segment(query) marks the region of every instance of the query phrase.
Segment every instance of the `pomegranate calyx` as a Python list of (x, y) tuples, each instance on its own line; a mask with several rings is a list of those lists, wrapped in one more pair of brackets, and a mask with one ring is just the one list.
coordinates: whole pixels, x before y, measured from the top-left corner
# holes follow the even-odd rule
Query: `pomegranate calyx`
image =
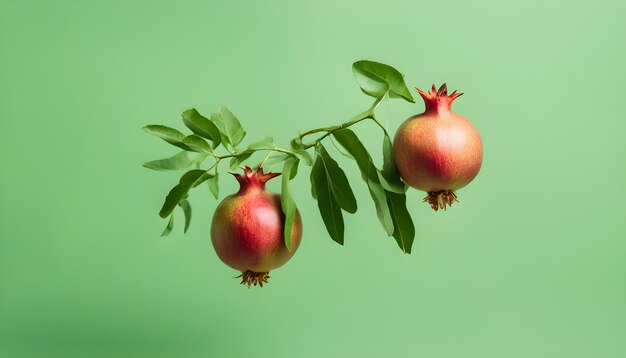
[(433, 210), (437, 211), (440, 209), (446, 210), (447, 206), (451, 206), (455, 202), (459, 202), (456, 195), (454, 191), (448, 190), (441, 190), (443, 191), (432, 192), (428, 192), (428, 194), (423, 200), (423, 202), (428, 202)]
[(242, 278), (241, 285), (247, 285), (249, 289), (253, 285), (263, 287), (264, 282), (267, 284), (270, 277), (268, 272), (254, 272), (249, 270), (242, 273), (238, 276), (234, 278)]
[(426, 111), (450, 111), (451, 103), (457, 98), (464, 93), (458, 93), (456, 90), (449, 95), (448, 96), (447, 90), (447, 86), (444, 82), (440, 87), (438, 91), (433, 83), (430, 91), (426, 92), (416, 88), (415, 89), (420, 95), (423, 99), (425, 103)]
[(248, 188), (254, 187), (264, 189), (266, 182), (275, 177), (281, 175), (281, 173), (274, 173), (270, 172), (264, 173), (262, 167), (258, 167), (255, 171), (249, 167), (245, 166), (243, 174), (231, 173), (236, 179), (240, 184), (240, 190), (244, 190)]

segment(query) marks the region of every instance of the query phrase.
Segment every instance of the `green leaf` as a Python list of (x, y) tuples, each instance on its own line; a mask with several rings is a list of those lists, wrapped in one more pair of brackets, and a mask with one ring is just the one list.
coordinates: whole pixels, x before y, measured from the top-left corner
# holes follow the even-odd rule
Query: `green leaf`
[(414, 241), (415, 232), (415, 228), (412, 220), (406, 206), (406, 195), (403, 193), (400, 194), (392, 192), (387, 192), (387, 200), (390, 211), (391, 217), (393, 221), (394, 229), (393, 235), (399, 247), (406, 253), (410, 254), (413, 241)]
[(364, 93), (376, 98), (383, 98), (387, 92), (391, 98), (395, 98), (400, 97), (410, 102), (415, 102), (404, 81), (403, 75), (393, 67), (377, 62), (363, 60), (353, 63), (353, 72), (356, 80)]
[(357, 210), (357, 203), (347, 178), (343, 170), (338, 165), (336, 161), (332, 159), (325, 149), (320, 143), (317, 147), (319, 161), (320, 161), (325, 172), (327, 181), (330, 185), (332, 191), (332, 195), (336, 203), (344, 210), (350, 213), (355, 213)]
[(182, 117), (184, 124), (194, 133), (204, 138), (211, 140), (213, 144), (213, 148), (215, 148), (219, 145), (221, 140), (221, 136), (220, 132), (218, 128), (215, 124), (205, 117), (200, 114), (196, 109), (192, 108), (183, 112)]
[(303, 160), (304, 162), (307, 166), (311, 166), (313, 163), (313, 159), (309, 153), (304, 148), (300, 139), (299, 138), (291, 141), (291, 146), (294, 152), (298, 155), (299, 159)]
[(313, 165), (313, 167), (311, 170), (310, 174), (311, 192), (311, 196), (315, 199), (317, 199), (317, 187), (315, 181), (315, 176), (316, 172), (315, 171), (316, 167), (315, 166), (317, 162), (317, 159), (316, 161)]
[(190, 166), (193, 162), (189, 158), (188, 152), (182, 150), (181, 152), (171, 157), (159, 160), (152, 161), (144, 163), (143, 166), (150, 169), (159, 171), (163, 171), (184, 169)]
[(273, 149), (276, 147), (271, 137), (267, 137), (260, 141), (252, 143), (248, 147), (249, 150), (256, 150)]
[(296, 177), (298, 172), (298, 168), (300, 161), (301, 160), (296, 157), (290, 157), (290, 159), (293, 159), (294, 163), (292, 167), (291, 168), (290, 174), (289, 176), (290, 180), (295, 178)]
[(388, 135), (385, 135), (383, 142), (383, 169), (377, 173), (381, 184), (386, 190), (398, 193), (404, 193), (407, 189), (407, 185), (402, 181), (395, 164), (393, 156), (392, 144)]
[(180, 206), (184, 213), (185, 219), (184, 233), (186, 233), (190, 224), (191, 216), (191, 207), (188, 201), (187, 200), (183, 200), (178, 203), (179, 207)]
[(291, 245), (291, 234), (296, 211), (296, 206), (289, 189), (289, 182), (294, 165), (297, 165), (297, 159), (292, 157), (286, 160), (284, 164), (281, 191), (281, 202), (282, 210), (285, 216), (284, 231), (284, 243), (290, 251)]
[(193, 183), (192, 188), (194, 188), (207, 181), (213, 178), (214, 176), (214, 175), (207, 172), (206, 172), (203, 174)]
[(214, 176), (210, 177), (208, 180), (208, 185), (211, 192), (213, 196), (217, 199), (219, 198), (219, 185), (218, 181), (219, 175), (217, 171), (216, 171)]
[(345, 148), (337, 143), (335, 139), (334, 140), (332, 136), (330, 138), (331, 142), (336, 149), (344, 156), (350, 159), (354, 160), (355, 158), (348, 152), (347, 152)]
[(311, 172), (312, 184), (314, 186), (319, 210), (325, 225), (329, 234), (334, 241), (342, 245), (344, 241), (344, 224), (341, 209), (334, 199), (332, 192), (332, 185), (328, 180), (327, 175), (319, 155), (318, 155)]
[(311, 166), (313, 164), (313, 160), (311, 156), (306, 150), (302, 149), (294, 149), (293, 152), (294, 152), (296, 157), (304, 162), (307, 166)]
[(236, 170), (242, 162), (249, 158), (253, 153), (254, 155), (254, 150), (245, 150), (241, 152), (236, 156), (232, 157), (230, 161), (230, 169), (232, 170)]
[(373, 162), (367, 150), (352, 130), (345, 128), (333, 132), (333, 136), (338, 142), (350, 155), (356, 162), (362, 173), (368, 174), (367, 177), (377, 180), (375, 172), (371, 171), (370, 164)]
[[(390, 236), (394, 233), (394, 229), (393, 220), (391, 216), (390, 209), (388, 205), (387, 200), (386, 192), (379, 182), (372, 180), (368, 178), (366, 181), (371, 196), (374, 201), (377, 213), (377, 217), (385, 230), (388, 236)], [(364, 177), (365, 180), (365, 174)]]
[(378, 176), (378, 171), (373, 162), (371, 157), (362, 143), (358, 138), (354, 132), (346, 128), (334, 132), (333, 135), (335, 138), (355, 160), (361, 172), (363, 180), (366, 182), (371, 196), (375, 203), (378, 218), (388, 235), (392, 235), (393, 231), (393, 224), (387, 203), (385, 191), (380, 182)]
[(182, 143), (182, 141), (185, 136), (183, 133), (173, 128), (161, 125), (149, 125), (142, 128), (145, 132), (158, 137), (171, 144), (180, 148), (189, 151), (193, 151), (189, 147)]
[(186, 145), (194, 151), (207, 154), (211, 154), (212, 150), (209, 144), (201, 137), (197, 135), (193, 134), (183, 138), (182, 143)]
[(222, 107), (219, 113), (213, 114), (211, 117), (212, 120), (219, 129), (223, 136), (227, 138), (229, 143), (232, 144), (233, 147), (238, 145), (242, 141), (246, 134), (246, 133), (238, 120), (233, 113), (229, 111), (226, 107)]
[(161, 235), (161, 237), (166, 237), (170, 234), (173, 229), (174, 225), (174, 215), (172, 214), (165, 229), (164, 230)]
[(290, 143), (293, 149), (304, 149), (304, 147), (301, 138), (294, 138)]
[(216, 112), (211, 114), (210, 119), (220, 131), (221, 141), (224, 148), (229, 149), (228, 145), (230, 144), (230, 140), (228, 137), (225, 126), (222, 120), (220, 112)]
[(272, 152), (272, 154), (265, 161), (263, 165), (266, 169), (273, 165), (284, 161), (288, 158), (293, 156), (288, 154)]
[(191, 161), (193, 165), (194, 164), (198, 165), (200, 164), (210, 155), (206, 153), (198, 153), (196, 157)]
[(195, 169), (187, 172), (179, 179), (179, 184), (172, 188), (167, 196), (159, 214), (163, 218), (168, 217), (172, 212), (175, 207), (184, 197), (197, 180), (204, 174), (207, 172), (199, 169)]

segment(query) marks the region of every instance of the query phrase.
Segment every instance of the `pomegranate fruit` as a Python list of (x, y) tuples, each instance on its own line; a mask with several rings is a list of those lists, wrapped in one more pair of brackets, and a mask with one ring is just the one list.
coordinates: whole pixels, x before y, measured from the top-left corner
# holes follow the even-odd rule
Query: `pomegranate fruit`
[(265, 183), (281, 173), (264, 173), (260, 167), (255, 171), (248, 167), (244, 167), (244, 175), (232, 173), (240, 184), (240, 190), (236, 193), (225, 198), (217, 207), (212, 220), (211, 233), (212, 244), (219, 258), (227, 265), (241, 272), (242, 284), (249, 286), (267, 284), (270, 271), (283, 265), (293, 256), (300, 243), (302, 235), (302, 224), (300, 214), (296, 211), (290, 239), (290, 251), (284, 243), (284, 215), (282, 211), (280, 195), (265, 191)]
[(400, 175), (406, 183), (412, 187), (429, 193), (423, 200), (429, 203), (434, 210), (444, 209), (458, 200), (455, 191), (462, 188), (472, 181), (479, 172), (482, 162), (482, 143), (480, 135), (470, 121), (458, 114), (451, 111), (451, 103), (462, 94), (455, 91), (448, 96), (445, 82), (437, 91), (434, 84), (430, 92), (426, 92), (416, 89), (425, 102), (425, 112), (409, 118), (400, 127), (395, 135), (393, 149), (394, 159)]

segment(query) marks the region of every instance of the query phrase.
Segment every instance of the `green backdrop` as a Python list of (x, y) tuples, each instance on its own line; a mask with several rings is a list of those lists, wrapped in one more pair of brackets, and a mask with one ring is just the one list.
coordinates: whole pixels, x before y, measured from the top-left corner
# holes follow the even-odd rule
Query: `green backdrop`
[[(618, 1), (326, 2), (230, 1), (201, 2), (161, 1), (0, 1), (0, 357), (626, 357), (626, 150), (623, 97), (626, 92), (626, 3)], [(177, 150), (139, 130), (145, 124), (160, 123), (181, 128), (180, 112), (193, 106), (206, 113), (226, 104), (250, 132), (246, 142), (271, 135), (283, 146), (301, 130), (338, 123), (367, 108), (372, 100), (360, 92), (349, 66), (361, 58), (385, 62), (404, 72), (408, 85), (426, 87), (446, 81), (450, 89), (465, 92), (453, 109), (471, 119), (484, 138), (483, 170), (472, 184), (459, 192), (461, 204), (437, 214), (420, 201), (424, 193), (409, 191), (408, 198), (417, 233), (412, 255), (404, 255), (375, 219), (375, 209), (354, 164), (332, 152), (349, 175), (361, 209), (346, 219), (346, 244), (342, 247), (330, 241), (309, 190), (308, 167), (291, 184), (304, 221), (305, 234), (299, 251), (289, 263), (273, 273), (268, 287), (247, 289), (232, 278), (238, 273), (221, 264), (209, 243), (210, 218), (217, 203), (204, 186), (190, 195), (195, 215), (188, 235), (182, 234), (181, 219), (170, 239), (158, 237), (165, 223), (157, 214), (166, 193), (178, 180), (178, 173), (157, 173), (141, 167), (142, 162), (174, 154)], [(384, 103), (379, 116), (392, 133), (410, 115), (423, 111), (423, 105), (394, 100)], [(380, 130), (371, 123), (362, 123), (356, 129), (380, 161)], [(235, 180), (221, 176), (222, 195), (236, 189)]]

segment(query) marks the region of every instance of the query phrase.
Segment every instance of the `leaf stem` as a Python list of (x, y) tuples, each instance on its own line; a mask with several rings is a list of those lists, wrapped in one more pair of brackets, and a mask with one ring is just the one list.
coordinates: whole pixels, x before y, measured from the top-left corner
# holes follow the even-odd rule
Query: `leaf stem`
[(386, 129), (374, 115), (372, 115), (372, 119), (383, 131), (386, 136), (390, 136), (389, 135)]
[(333, 129), (328, 130), (327, 129), (325, 134), (314, 141), (309, 143), (303, 144), (303, 149), (308, 149), (315, 146), (323, 140), (334, 132), (341, 129), (347, 128), (364, 120), (370, 118), (372, 118), (371, 115), (367, 115), (367, 116), (350, 121), (342, 124), (342, 125), (334, 127)]
[(267, 155), (265, 157), (261, 163), (260, 162), (259, 167), (263, 167), (263, 166), (272, 153), (272, 151), (268, 151)]
[[(389, 95), (386, 93), (381, 97), (376, 99), (369, 109), (357, 115), (353, 118), (339, 125), (317, 128), (306, 131), (299, 134), (298, 138), (301, 142), (304, 137), (312, 134), (326, 132), (315, 140), (311, 142), (302, 144), (302, 148), (306, 150), (316, 146), (323, 140), (338, 130), (347, 128), (367, 119), (372, 119), (382, 130), (388, 137), (388, 133), (385, 127), (379, 122), (375, 116), (375, 112), (384, 99)], [(243, 153), (238, 151), (233, 146), (233, 149), (228, 149), (229, 153), (222, 155), (211, 154), (216, 161), (214, 165), (210, 167), (207, 171), (217, 166), (222, 159), (237, 157)], [(284, 153), (295, 157), (299, 156), (294, 152), (289, 150), (276, 147), (270, 147), (266, 148), (257, 148), (253, 151), (267, 151)], [(270, 154), (268, 153), (262, 163), (266, 161)]]
[[(294, 156), (296, 156), (296, 154), (295, 152), (284, 149), (278, 148), (274, 148), (272, 149), (266, 149), (269, 150), (279, 152), (287, 154)], [(262, 150), (264, 150), (263, 148)]]
[[(279, 152), (284, 153), (292, 156), (297, 157), (297, 154), (294, 152), (289, 150), (276, 147), (272, 147), (270, 148), (257, 148), (252, 150), (255, 151), (260, 151)], [(242, 152), (233, 152), (233, 153), (222, 155), (218, 155), (212, 154), (212, 155), (216, 160), (219, 164), (219, 161), (223, 159), (235, 157), (241, 155)]]
[(347, 128), (362, 121), (366, 119), (373, 119), (383, 130), (386, 135), (388, 135), (386, 129), (382, 125), (375, 117), (375, 112), (382, 101), (388, 96), (388, 91), (381, 97), (376, 99), (370, 108), (364, 112), (358, 115), (354, 118), (340, 125), (336, 126), (325, 127), (314, 129), (300, 133), (299, 138), (301, 140), (306, 136), (312, 134), (322, 132), (327, 132), (317, 139), (313, 141), (302, 145), (305, 150), (315, 146), (323, 140), (334, 132), (341, 129)]
[(220, 161), (220, 159), (216, 159), (216, 162), (204, 171), (207, 172), (208, 172), (215, 167), (217, 171), (217, 167)]
[(339, 126), (330, 126), (332, 127), (327, 127), (314, 129), (307, 131), (304, 132), (299, 135), (300, 140), (301, 139), (306, 136), (312, 134), (325, 131), (331, 131), (337, 128)]
[(214, 158), (217, 160), (222, 160), (222, 159), (234, 157), (238, 155), (238, 153), (229, 153), (231, 154), (221, 155), (214, 155)]

